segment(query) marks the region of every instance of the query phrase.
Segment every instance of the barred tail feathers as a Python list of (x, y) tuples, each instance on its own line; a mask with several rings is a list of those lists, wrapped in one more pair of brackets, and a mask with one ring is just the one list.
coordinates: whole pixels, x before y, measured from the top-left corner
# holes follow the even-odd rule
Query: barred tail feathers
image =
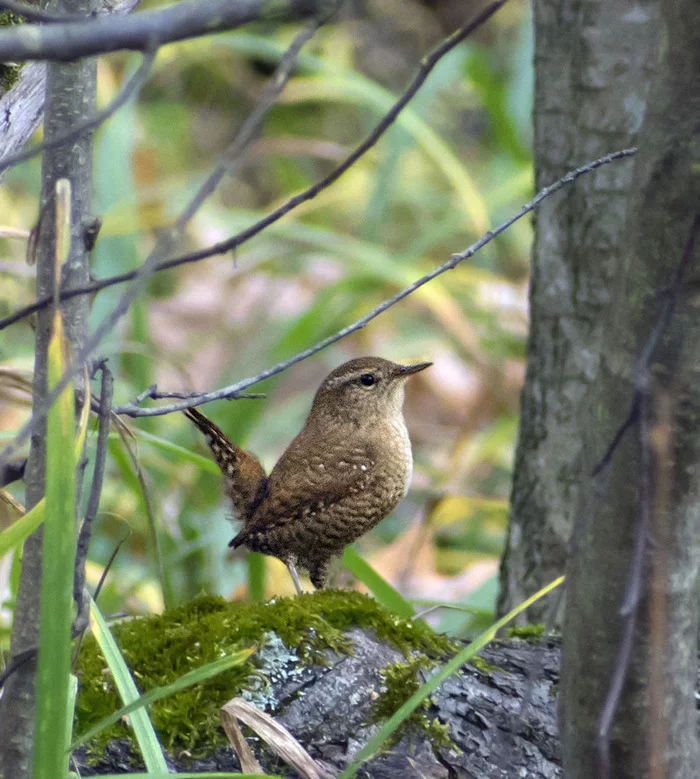
[(187, 408), (182, 411), (205, 436), (219, 468), (224, 476), (226, 493), (233, 503), (237, 518), (245, 523), (249, 520), (265, 489), (267, 478), (261, 464), (255, 456), (237, 446), (209, 419), (196, 408)]

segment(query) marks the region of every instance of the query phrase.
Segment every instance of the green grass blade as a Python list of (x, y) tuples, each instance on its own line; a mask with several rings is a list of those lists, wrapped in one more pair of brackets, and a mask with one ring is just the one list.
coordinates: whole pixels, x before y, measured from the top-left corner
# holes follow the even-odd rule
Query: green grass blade
[(343, 566), (367, 586), (377, 600), (388, 609), (405, 619), (412, 619), (416, 613), (410, 603), (403, 598), (399, 592), (395, 589), (351, 547), (346, 547), (343, 556)]
[[(167, 440), (140, 429), (135, 429), (133, 432), (139, 440), (143, 440), (156, 448), (168, 453), (176, 455), (183, 460), (197, 465), (200, 469), (221, 477), (221, 471), (213, 460), (208, 457), (197, 453), (185, 447), (173, 443)], [(117, 432), (113, 436), (118, 437)]]
[(16, 546), (24, 542), (25, 539), (38, 528), (44, 519), (45, 511), (45, 500), (43, 499), (32, 508), (32, 509), (6, 529), (0, 533), (0, 558), (12, 551)]
[(246, 556), (247, 564), (248, 592), (250, 600), (254, 602), (263, 602), (265, 594), (265, 580), (266, 572), (264, 555), (255, 552), (251, 552)]
[[(47, 414), (45, 517), (39, 627), (39, 643), (36, 696), (36, 733), (33, 770), (33, 779), (54, 779), (67, 771), (66, 747), (71, 649), (72, 596), (76, 535), (75, 484), (76, 463), (74, 444), (74, 388), (69, 384)], [(65, 361), (65, 342), (61, 317), (58, 311), (54, 316), (52, 333), (48, 349), (48, 390), (55, 386), (64, 372)]]
[(443, 681), (456, 672), (482, 649), (495, 638), (500, 629), (535, 602), (560, 585), (565, 580), (562, 576), (544, 587), (495, 623), (442, 667), (405, 702), (367, 743), (357, 755), (352, 763), (339, 775), (338, 779), (352, 779), (361, 764), (372, 756), (425, 699), (437, 689)]
[[(6, 529), (0, 533), (0, 559), (21, 543), (44, 522), (46, 499), (42, 498), (32, 509)], [(84, 401), (78, 428), (78, 433), (75, 443), (75, 453), (76, 463), (80, 456), (86, 435), (90, 406), (90, 399), (87, 395)]]
[[(124, 659), (100, 611), (91, 597), (90, 610), (92, 631), (109, 668), (123, 702), (127, 706), (139, 699), (139, 693)], [(130, 721), (149, 774), (161, 774), (165, 776), (169, 774), (158, 738), (146, 711), (142, 707), (133, 712)]]
[[(213, 772), (197, 772), (193, 773), (176, 773), (177, 779), (283, 779), (278, 775), (258, 774), (225, 773)], [(174, 774), (163, 772), (156, 772), (152, 773), (141, 773), (115, 774), (101, 775), (100, 779), (172, 779)]]
[(74, 749), (90, 740), (125, 716), (130, 714), (140, 708), (145, 707), (157, 701), (174, 694), (188, 687), (211, 678), (220, 673), (243, 663), (254, 653), (255, 649), (245, 649), (191, 671), (185, 674), (171, 684), (151, 690), (127, 705), (109, 715), (77, 738), (70, 747)]
[(146, 525), (150, 539), (152, 555), (154, 560), (156, 577), (160, 585), (164, 604), (166, 609), (173, 606), (175, 600), (169, 574), (164, 565), (161, 538), (161, 532), (155, 513), (150, 490), (140, 460), (138, 448), (133, 438), (121, 427), (119, 431), (119, 439), (122, 445), (121, 449), (111, 440), (109, 444), (109, 450), (125, 481), (132, 489), (136, 498), (139, 502), (146, 519)]
[(67, 703), (66, 718), (65, 743), (69, 744), (71, 740), (75, 713), (75, 706), (78, 688), (78, 679), (74, 674), (70, 674), (69, 679), (69, 686)]

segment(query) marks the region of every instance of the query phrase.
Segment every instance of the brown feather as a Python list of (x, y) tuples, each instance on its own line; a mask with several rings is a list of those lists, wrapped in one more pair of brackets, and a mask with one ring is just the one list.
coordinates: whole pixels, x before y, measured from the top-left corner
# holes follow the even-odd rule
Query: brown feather
[(226, 493), (232, 502), (236, 513), (236, 518), (243, 521), (244, 525), (249, 521), (266, 490), (267, 479), (263, 467), (255, 456), (237, 446), (209, 419), (196, 408), (184, 409), (184, 413), (199, 429), (207, 438), (209, 446), (224, 477)]

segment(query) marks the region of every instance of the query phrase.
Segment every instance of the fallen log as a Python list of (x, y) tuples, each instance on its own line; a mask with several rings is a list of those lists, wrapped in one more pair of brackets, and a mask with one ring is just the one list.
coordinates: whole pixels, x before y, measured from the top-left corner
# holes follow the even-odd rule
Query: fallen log
[[(115, 627), (115, 634), (138, 683), (150, 688), (149, 679), (158, 675), (158, 663), (178, 665), (176, 658), (192, 655), (192, 668), (221, 652), (220, 638), (236, 649), (253, 642), (259, 646), (250, 669), (240, 669), (227, 682), (223, 676), (192, 691), (200, 706), (201, 722), (190, 700), (167, 699), (169, 715), (152, 708), (152, 715), (172, 771), (239, 771), (241, 766), (214, 721), (219, 708), (234, 695), (242, 695), (286, 727), (322, 768), (334, 776), (344, 769), (379, 727), (458, 646), (440, 638), (434, 641), (428, 626), (399, 620), (370, 598), (353, 593), (323, 591), (300, 598), (276, 600), (268, 604), (229, 604), (221, 599), (207, 598), (164, 616), (133, 620)], [(449, 779), (455, 777), (552, 779), (561, 776), (556, 710), (560, 642), (555, 638), (536, 638), (496, 641), (452, 676), (410, 720), (392, 744), (362, 766), (357, 775), (374, 779), (431, 777)], [(133, 743), (116, 732), (100, 748), (80, 749), (74, 756), (81, 776), (137, 771), (142, 764)], [(78, 733), (101, 716), (89, 709), (103, 706), (94, 693), (100, 685), (114, 698), (105, 710), (119, 707), (95, 648), (88, 645), (80, 665), (81, 691), (78, 703)], [(265, 772), (282, 776), (299, 776), (255, 737), (248, 740)], [(181, 665), (175, 669), (162, 668), (162, 684), (190, 669)], [(184, 735), (172, 715), (179, 710), (188, 718)], [(142, 642), (148, 657), (144, 659), (135, 648)], [(99, 675), (97, 685), (87, 679), (88, 672)], [(123, 722), (118, 726), (125, 735), (129, 730)]]

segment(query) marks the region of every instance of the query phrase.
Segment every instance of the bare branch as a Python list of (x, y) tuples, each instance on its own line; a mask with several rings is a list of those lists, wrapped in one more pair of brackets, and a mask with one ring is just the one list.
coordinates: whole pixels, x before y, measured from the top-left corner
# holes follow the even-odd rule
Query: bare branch
[(97, 514), (101, 495), (105, 466), (110, 425), (113, 388), (113, 376), (104, 361), (100, 367), (102, 376), (101, 385), (98, 437), (96, 447), (93, 476), (88, 504), (83, 522), (80, 528), (76, 549), (74, 583), (74, 598), (77, 608), (77, 620), (83, 615), (85, 605), (83, 595), (85, 583), (85, 566), (90, 539), (93, 520)]
[(97, 128), (108, 119), (134, 95), (138, 93), (148, 78), (157, 54), (157, 48), (144, 53), (141, 65), (110, 104), (89, 118), (57, 136), (49, 139), (28, 150), (0, 160), (0, 173), (11, 167), (34, 157), (48, 149), (57, 147), (77, 137), (85, 131)]
[(650, 425), (650, 397), (645, 392), (641, 399), (637, 416), (642, 466), (638, 515), (634, 535), (634, 547), (625, 601), (620, 611), (624, 624), (622, 640), (619, 646), (613, 674), (601, 712), (596, 733), (596, 759), (600, 779), (610, 779), (610, 734), (628, 670), (633, 647), (638, 611), (637, 607), (641, 585), (647, 536), (651, 526), (651, 483), (653, 479), (648, 442), (648, 432)]
[[(444, 41), (424, 59), (415, 77), (394, 105), (362, 143), (341, 163), (323, 179), (290, 199), (254, 224), (228, 239), (205, 249), (160, 262), (154, 267), (153, 272), (164, 270), (203, 260), (216, 255), (225, 254), (238, 248), (302, 204), (314, 198), (337, 180), (368, 151), (379, 141), (424, 82), (439, 60), (489, 19), (508, 0), (499, 0), (490, 5), (475, 19), (462, 27)], [(76, 295), (90, 294), (111, 286), (136, 279), (141, 269), (136, 270), (97, 281), (78, 289), (62, 292), (61, 299), (65, 300)], [(46, 298), (29, 305), (0, 321), (0, 330), (40, 310), (50, 303), (50, 299)]]
[(143, 51), (151, 47), (153, 41), (165, 44), (233, 29), (255, 21), (293, 20), (314, 15), (321, 11), (324, 0), (221, 0), (183, 0), (175, 5), (141, 12), (125, 17), (112, 17), (96, 16), (84, 21), (72, 21), (60, 24), (40, 25), (26, 24), (0, 31), (0, 61), (50, 60), (67, 61), (123, 49)]
[[(137, 405), (148, 399), (156, 400), (165, 399), (173, 399), (186, 400), (199, 398), (202, 393), (194, 392), (159, 392), (155, 383), (139, 394), (135, 401)], [(263, 393), (236, 393), (235, 399), (263, 399), (267, 396)]]
[(115, 407), (113, 412), (133, 417), (150, 416), (159, 416), (217, 400), (233, 397), (250, 386), (281, 372), (343, 338), (365, 327), (369, 322), (428, 282), (470, 258), (525, 215), (533, 211), (541, 202), (578, 178), (612, 161), (629, 157), (636, 153), (636, 148), (631, 148), (612, 153), (569, 172), (565, 176), (542, 190), (513, 216), (485, 235), (463, 252), (454, 254), (444, 263), (395, 295), (389, 298), (367, 314), (350, 325), (291, 358), (281, 362), (253, 377), (239, 381), (235, 384), (179, 402), (156, 408), (142, 409), (134, 402)]

